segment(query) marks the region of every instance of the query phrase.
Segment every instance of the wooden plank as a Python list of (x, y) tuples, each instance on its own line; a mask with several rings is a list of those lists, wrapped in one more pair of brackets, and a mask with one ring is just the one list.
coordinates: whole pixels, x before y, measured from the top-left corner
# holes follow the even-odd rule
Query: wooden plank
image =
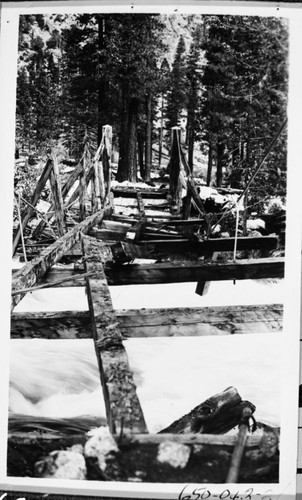
[(62, 194), (60, 177), (58, 164), (56, 159), (53, 157), (52, 164), (52, 169), (50, 173), (50, 184), (52, 193), (54, 208), (55, 206), (55, 216), (57, 224), (58, 233), (61, 238), (66, 232), (66, 224), (64, 214), (64, 207)]
[(197, 308), (145, 309), (116, 310), (116, 312), (122, 333), (125, 337), (129, 337), (196, 336), (238, 334), (260, 333), (271, 332), (278, 332), (282, 331), (283, 318), (283, 306), (278, 304), (264, 305), (259, 305), (253, 306), (221, 306)]
[(135, 198), (137, 194), (137, 192), (140, 192), (142, 197), (146, 199), (166, 199), (168, 191), (167, 189), (154, 190), (150, 189), (142, 189), (141, 187), (137, 188), (133, 187), (121, 187), (117, 186), (112, 188), (112, 192), (113, 192), (115, 197)]
[[(80, 238), (81, 234), (87, 233), (91, 228), (102, 220), (107, 214), (110, 215), (112, 209), (108, 209), (97, 212), (80, 223), (54, 243), (41, 252), (39, 256), (16, 272), (13, 277), (12, 284), (12, 290), (15, 291), (25, 288), (31, 287), (50, 269), (52, 265), (59, 261), (64, 255), (66, 251), (72, 247)], [(12, 301), (12, 307), (14, 307), (22, 298), (25, 294), (18, 294), (13, 296)]]
[[(234, 248), (235, 238), (213, 238), (201, 241), (191, 240), (187, 240), (182, 238), (168, 241), (158, 239), (151, 242), (140, 241), (139, 246), (139, 250), (145, 253), (145, 257), (149, 251), (153, 253), (165, 253), (169, 254), (194, 253), (200, 255), (206, 255), (211, 252), (226, 252), (233, 251)], [(274, 236), (264, 236), (260, 237), (241, 237), (237, 239), (237, 251), (248, 250), (262, 249), (269, 250), (277, 248), (278, 238)], [(122, 245), (127, 249), (126, 243)]]
[(89, 238), (83, 237), (83, 249), (85, 256), (86, 271), (96, 273), (98, 278), (87, 278), (87, 293), (93, 334), (103, 390), (108, 424), (112, 433), (127, 432), (135, 433), (142, 432), (148, 432), (142, 411), (137, 395), (132, 373), (129, 366), (126, 352), (122, 342), (123, 338), (119, 328), (117, 319), (113, 308), (110, 294), (102, 262), (102, 250), (99, 243)]
[[(22, 224), (23, 233), (34, 211), (34, 208), (38, 202), (43, 189), (50, 175), (51, 170), (53, 165), (52, 160), (49, 159), (46, 164), (44, 168), (37, 184), (33, 195), (31, 199), (31, 206), (29, 206), (25, 215), (23, 219)], [(19, 226), (14, 236), (13, 245), (13, 255), (15, 255), (21, 236), (21, 230)]]
[[(185, 261), (173, 262), (159, 262), (155, 264), (131, 264), (120, 266), (106, 264), (105, 271), (109, 286), (123, 285), (173, 283), (190, 282), (204, 279), (208, 281), (213, 281), (239, 279), (251, 279), (280, 278), (284, 278), (284, 258), (270, 258), (268, 259), (246, 259), (238, 261), (216, 262)], [(74, 270), (65, 270), (53, 269), (45, 275), (39, 276), (41, 283), (47, 282), (51, 283), (63, 277), (73, 276)], [(115, 250), (115, 246), (110, 246), (115, 260), (119, 259), (119, 253)], [(63, 286), (73, 286), (72, 281), (67, 283)], [(14, 278), (20, 271), (14, 272)]]
[[(202, 336), (213, 335), (244, 334), (274, 332), (281, 332), (283, 324), (283, 306), (279, 304), (259, 305), (252, 306), (232, 306), (224, 307), (220, 306), (197, 308), (141, 309), (119, 310), (115, 311), (121, 333), (125, 338), (154, 337)], [(90, 325), (88, 311), (65, 311), (61, 312), (29, 312), (25, 313), (13, 312), (11, 319), (11, 338), (92, 338), (92, 331)]]
[[(233, 261), (221, 262), (210, 262), (190, 261), (168, 262), (152, 264), (134, 264), (118, 267), (110, 266), (106, 267), (106, 273), (109, 285), (149, 284), (166, 283), (196, 282), (196, 280), (213, 281), (274, 278), (284, 278), (284, 258), (270, 258), (268, 259), (246, 259), (234, 262)], [(144, 254), (140, 255), (143, 259)]]
[[(104, 226), (110, 229), (97, 228), (93, 228), (89, 234), (99, 240), (106, 241), (124, 241), (128, 232), (136, 232), (137, 227), (141, 227), (141, 221), (131, 225), (129, 224), (122, 224), (119, 226), (111, 225), (113, 226)], [(181, 237), (181, 235), (175, 231), (161, 230), (157, 230), (153, 228), (146, 227), (146, 222), (144, 216), (143, 218), (144, 224), (142, 237), (146, 240), (158, 239), (159, 237), (163, 239), (175, 239), (175, 237)]]
[[(103, 457), (106, 461), (105, 476), (103, 471), (98, 468), (96, 461), (86, 460), (89, 479), (102, 480), (140, 482), (199, 484), (198, 490), (200, 494), (205, 492), (207, 497), (207, 483), (214, 484), (225, 482), (231, 462), (232, 453), (237, 441), (237, 436), (197, 434), (137, 434), (132, 436), (120, 435), (114, 436), (120, 452)], [(63, 434), (64, 424), (60, 428), (60, 435), (54, 433), (41, 431), (42, 420), (41, 425), (37, 427), (38, 432), (8, 432), (8, 475), (19, 476), (37, 477), (37, 470), (45, 470), (45, 467), (37, 468), (35, 464), (48, 458), (48, 454), (55, 450), (69, 448), (75, 444), (85, 445), (89, 438), (86, 434)], [(263, 425), (256, 434), (247, 437), (238, 483), (277, 483), (279, 478), (279, 454), (278, 447), (279, 439), (278, 430)]]

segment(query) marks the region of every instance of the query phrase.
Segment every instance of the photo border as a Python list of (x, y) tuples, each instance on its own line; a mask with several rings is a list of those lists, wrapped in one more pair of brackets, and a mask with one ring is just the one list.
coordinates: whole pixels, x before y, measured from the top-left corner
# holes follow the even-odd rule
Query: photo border
[[(20, 14), (51, 13), (92, 13), (96, 12), (117, 13), (194, 13), (259, 16), (288, 17), (290, 30), (288, 129), (287, 210), (285, 279), (288, 287), (288, 292), (284, 307), (284, 359), (281, 367), (282, 375), (281, 439), (280, 444), (280, 479), (278, 484), (264, 484), (206, 485), (213, 493), (213, 497), (219, 498), (222, 491), (228, 488), (234, 494), (238, 491), (242, 492), (240, 500), (245, 500), (244, 493), (249, 487), (253, 488), (252, 498), (263, 500), (292, 498), (296, 491), (296, 451), (297, 447), (299, 363), (300, 312), (301, 240), (301, 203), (299, 199), (300, 173), (302, 169), (300, 162), (300, 149), (302, 125), (302, 77), (300, 63), (302, 40), (302, 6), (298, 4), (274, 4), (262, 2), (214, 2), (210, 1), (198, 2), (167, 2), (163, 3), (158, 0), (149, 5), (144, 1), (137, 2), (109, 1), (93, 2), (87, 1), (77, 2), (71, 1), (65, 2), (29, 2), (3, 3), (1, 7), (0, 56), (0, 97), (1, 101), (0, 134), (2, 145), (0, 153), (0, 206), (2, 241), (10, 243), (12, 231), (14, 151), (15, 143), (15, 128), (18, 18)], [(0, 488), (6, 491), (23, 491), (42, 493), (117, 497), (130, 498), (178, 498), (185, 484), (159, 483), (140, 483), (84, 481), (7, 477), (6, 472), (6, 453), (2, 452), (0, 458)], [(4, 331), (1, 338), (2, 345), (0, 362), (1, 370), (1, 421), (0, 448), (6, 451), (7, 435), (8, 400), (10, 289), (11, 278), (10, 269), (11, 243), (1, 245), (2, 306)], [(192, 493), (194, 488), (202, 485), (192, 485)]]

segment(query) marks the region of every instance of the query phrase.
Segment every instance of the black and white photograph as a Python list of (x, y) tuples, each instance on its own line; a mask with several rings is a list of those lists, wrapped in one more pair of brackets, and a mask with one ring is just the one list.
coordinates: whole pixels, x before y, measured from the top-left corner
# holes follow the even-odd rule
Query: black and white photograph
[[(249, 10), (249, 15), (201, 11), (153, 11), (59, 10), (53, 9), (18, 13), (14, 139), (11, 240), (11, 309), (10, 313), (6, 479), (30, 481), (45, 480), (48, 485), (62, 480), (77, 485), (126, 483), (134, 488), (157, 483), (178, 485), (178, 499), (214, 498), (215, 485), (221, 485), (217, 497), (244, 500), (262, 494), (272, 495), (283, 477), (282, 462), (288, 441), (284, 414), (287, 398), (283, 385), (291, 365), (288, 351), (299, 334), (286, 315), (290, 292), (295, 296), (300, 278), (287, 279), (288, 235), (290, 225), (289, 152), (290, 20), (284, 15), (265, 15)], [(298, 395), (291, 422), (297, 428)], [(298, 373), (297, 359), (292, 358), (293, 373)]]

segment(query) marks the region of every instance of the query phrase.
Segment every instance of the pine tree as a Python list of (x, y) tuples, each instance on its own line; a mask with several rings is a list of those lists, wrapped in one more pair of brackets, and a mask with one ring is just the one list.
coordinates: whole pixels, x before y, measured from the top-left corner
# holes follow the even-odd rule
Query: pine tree
[(167, 101), (167, 127), (170, 128), (179, 125), (179, 121), (183, 110), (186, 109), (188, 101), (187, 90), (186, 56), (186, 48), (183, 36), (181, 34), (177, 47), (174, 60), (172, 66), (170, 82), (171, 87), (169, 92)]
[(194, 144), (200, 132), (200, 126), (201, 90), (203, 55), (201, 48), (203, 34), (202, 27), (199, 23), (194, 30), (189, 54), (187, 60), (187, 134), (188, 156), (188, 162), (191, 170), (193, 171), (193, 162)]
[[(204, 46), (207, 62), (204, 73), (205, 99), (203, 106), (205, 137), (209, 148), (216, 160), (216, 184), (221, 185), (223, 171), (228, 172), (228, 182), (235, 187), (243, 187), (260, 159), (269, 141), (273, 136), (286, 115), (287, 91), (287, 42), (288, 36), (286, 23), (282, 19), (251, 17), (229, 16), (215, 16), (207, 19), (207, 36)], [(265, 193), (278, 192), (284, 195), (284, 173), (286, 169), (286, 147), (279, 142), (278, 163), (275, 159), (277, 152), (270, 156), (266, 169), (262, 170), (254, 184), (253, 191), (258, 201)], [(267, 177), (268, 171), (283, 172), (279, 179), (275, 176), (272, 184)]]

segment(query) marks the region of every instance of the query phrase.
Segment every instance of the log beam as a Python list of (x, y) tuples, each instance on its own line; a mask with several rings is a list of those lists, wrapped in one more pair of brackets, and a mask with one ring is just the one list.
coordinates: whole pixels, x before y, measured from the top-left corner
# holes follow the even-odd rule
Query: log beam
[(239, 280), (248, 279), (283, 278), (284, 274), (284, 258), (271, 258), (269, 259), (246, 259), (234, 262), (233, 261), (221, 262), (202, 262), (198, 261), (180, 262), (168, 262), (152, 264), (135, 264), (120, 266), (105, 267), (109, 285), (149, 284), (170, 283), (205, 281)]
[[(245, 259), (235, 262), (231, 261), (223, 262), (208, 262), (192, 261), (170, 262), (161, 262), (154, 264), (128, 264), (123, 266), (107, 264), (105, 268), (106, 277), (110, 286), (120, 285), (151, 284), (193, 282), (200, 280), (208, 281), (253, 279), (280, 278), (284, 278), (284, 258), (270, 258), (268, 259)], [(51, 269), (48, 273), (41, 277), (40, 283), (49, 283), (50, 285), (61, 278), (70, 276), (70, 280), (59, 286), (81, 286), (81, 283), (76, 283), (72, 281), (73, 276), (79, 272), (68, 269)], [(111, 247), (116, 259), (118, 258), (118, 252), (113, 251), (115, 247)], [(17, 275), (18, 271), (14, 275), (14, 280)]]
[(133, 380), (133, 376), (128, 363), (128, 358), (122, 342), (123, 338), (118, 325), (118, 321), (113, 308), (109, 289), (103, 267), (100, 244), (90, 238), (83, 237), (83, 249), (85, 256), (86, 272), (92, 272), (98, 278), (87, 278), (86, 285), (91, 323), (97, 358), (99, 366), (109, 428), (112, 433), (127, 431), (133, 433), (148, 432), (142, 411), (136, 392), (136, 387)]
[[(195, 336), (262, 333), (282, 331), (283, 319), (283, 308), (282, 304), (263, 305), (259, 304), (254, 306), (232, 306), (224, 307), (220, 306), (199, 308), (157, 309), (139, 309), (119, 310), (115, 311), (120, 330), (124, 338), (154, 337)], [(30, 312), (26, 313), (14, 312), (11, 319), (11, 338), (92, 338), (92, 332), (90, 324), (88, 311), (65, 311), (61, 312)]]
[[(234, 248), (235, 238), (213, 238), (202, 241), (191, 240), (183, 239), (165, 240), (141, 241), (136, 245), (124, 243), (121, 245), (125, 252), (130, 254), (133, 258), (142, 256), (152, 258), (152, 255), (179, 254), (195, 254), (199, 256), (206, 255), (212, 252), (232, 252)], [(237, 251), (250, 250), (274, 250), (277, 246), (278, 238), (274, 236), (260, 237), (239, 237), (237, 240)]]

